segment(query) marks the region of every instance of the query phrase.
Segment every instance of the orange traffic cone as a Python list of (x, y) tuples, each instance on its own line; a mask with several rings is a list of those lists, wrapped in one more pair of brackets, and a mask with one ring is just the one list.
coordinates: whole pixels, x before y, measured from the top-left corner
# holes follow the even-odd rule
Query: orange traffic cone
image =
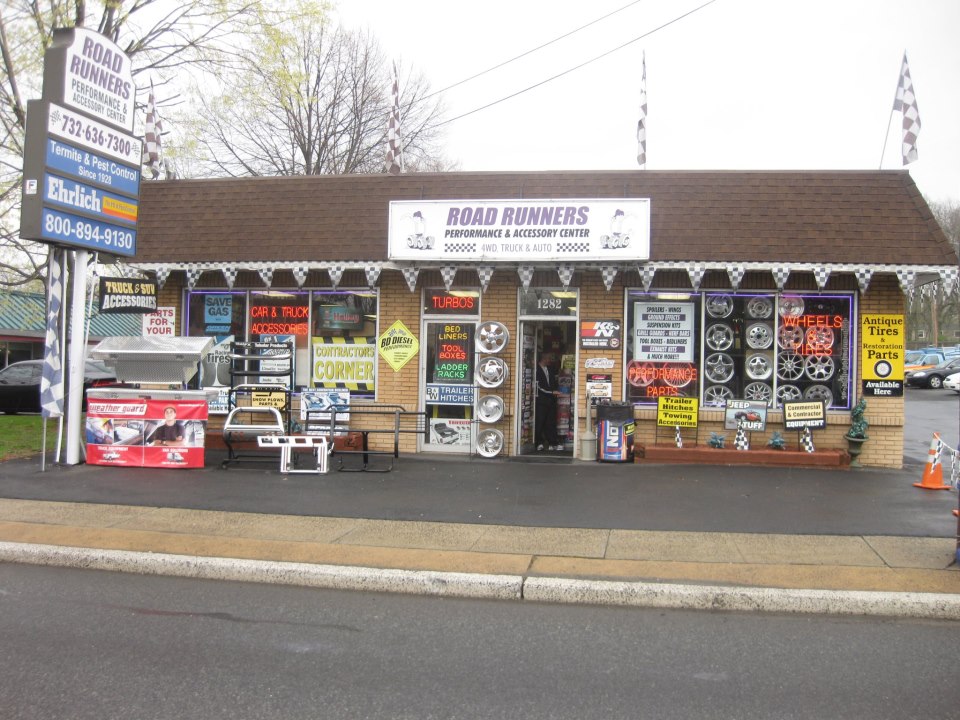
[(934, 490), (950, 490), (951, 486), (943, 483), (943, 478), (941, 458), (943, 443), (938, 433), (934, 433), (930, 448), (928, 452), (928, 460), (925, 466), (922, 478), (920, 483), (913, 483), (915, 487)]

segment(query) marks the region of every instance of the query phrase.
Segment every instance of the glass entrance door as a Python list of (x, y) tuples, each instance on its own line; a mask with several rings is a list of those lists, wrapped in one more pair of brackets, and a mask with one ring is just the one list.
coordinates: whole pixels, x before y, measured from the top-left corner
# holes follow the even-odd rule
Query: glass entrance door
[(476, 320), (451, 318), (440, 321), (424, 320), (422, 337), (426, 338), (426, 350), (423, 355), (425, 396), (424, 401), (429, 431), (422, 445), (423, 451), (457, 453), (470, 453), (474, 443), (473, 432), (473, 412), (475, 396), (474, 375), (474, 337), (476, 326)]

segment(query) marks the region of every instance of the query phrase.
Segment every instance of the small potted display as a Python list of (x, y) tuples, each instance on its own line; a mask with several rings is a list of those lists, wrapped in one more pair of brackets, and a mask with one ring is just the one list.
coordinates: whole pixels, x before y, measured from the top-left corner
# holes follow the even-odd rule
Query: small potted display
[(851, 467), (862, 467), (859, 461), (859, 457), (862, 451), (862, 446), (869, 438), (866, 432), (869, 424), (864, 416), (866, 408), (866, 400), (861, 398), (851, 411), (851, 425), (845, 436), (848, 444), (848, 451), (851, 457)]

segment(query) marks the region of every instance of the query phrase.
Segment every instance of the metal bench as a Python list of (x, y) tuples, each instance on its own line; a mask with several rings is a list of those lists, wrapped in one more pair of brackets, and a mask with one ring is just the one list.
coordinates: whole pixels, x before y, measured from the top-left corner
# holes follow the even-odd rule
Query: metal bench
[[(400, 435), (405, 434), (421, 435), (427, 440), (429, 429), (425, 412), (407, 411), (403, 406), (355, 403), (348, 407), (327, 409), (321, 412), (307, 411), (306, 416), (307, 428), (314, 429), (326, 424), (326, 429), (322, 431), (332, 444), (338, 426), (337, 417), (341, 418), (339, 425), (347, 425), (345, 417), (349, 416), (349, 431), (359, 433), (362, 438), (361, 449), (333, 448), (332, 455), (337, 458), (339, 471), (354, 472), (388, 472), (393, 469), (394, 463), (399, 457)], [(394, 436), (390, 448), (370, 448), (370, 437), (371, 435), (384, 434)], [(387, 464), (371, 464), (371, 458), (390, 458)], [(350, 464), (349, 457), (358, 457), (359, 465)], [(315, 418), (323, 416), (322, 423)]]

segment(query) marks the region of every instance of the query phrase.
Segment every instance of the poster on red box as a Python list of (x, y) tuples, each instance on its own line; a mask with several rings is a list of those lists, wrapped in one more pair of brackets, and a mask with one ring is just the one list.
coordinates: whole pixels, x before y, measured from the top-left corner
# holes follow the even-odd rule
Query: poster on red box
[(126, 399), (89, 399), (85, 430), (88, 464), (120, 466), (173, 468), (196, 468), (204, 466), (204, 442), (208, 413), (206, 400), (175, 400), (130, 398)]

